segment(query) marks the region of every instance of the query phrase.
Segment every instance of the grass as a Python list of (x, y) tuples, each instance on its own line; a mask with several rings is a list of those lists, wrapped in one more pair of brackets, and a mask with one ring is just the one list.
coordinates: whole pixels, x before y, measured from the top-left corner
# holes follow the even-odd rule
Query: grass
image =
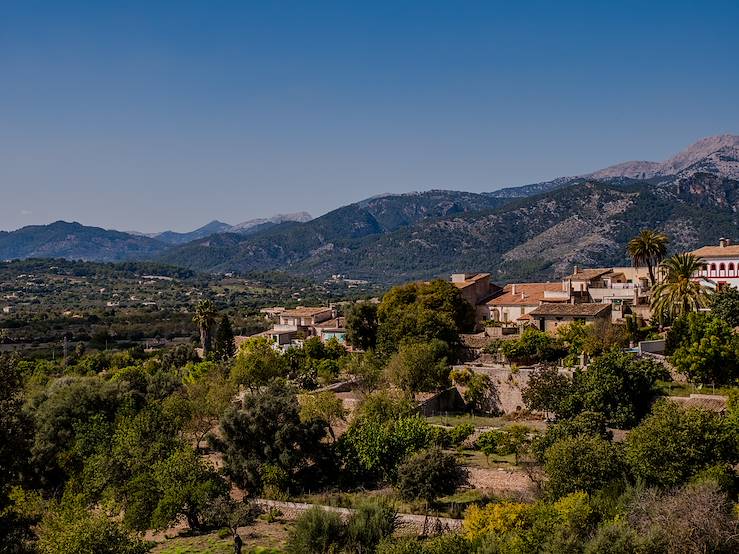
[[(340, 492), (311, 494), (292, 499), (294, 501), (334, 507), (349, 508), (355, 508), (369, 498), (386, 500), (399, 513), (417, 514), (423, 515), (427, 512), (424, 502), (410, 502), (401, 500), (390, 488), (374, 491)], [(434, 516), (459, 518), (469, 505), (483, 501), (487, 497), (476, 490), (472, 489), (459, 492), (452, 495), (438, 499), (429, 509), (428, 514)]]
[(704, 385), (700, 387), (690, 383), (680, 383), (672, 381), (660, 381), (656, 384), (663, 394), (669, 396), (681, 396), (686, 397), (692, 394), (727, 395), (732, 391), (736, 391), (739, 387), (713, 387), (710, 385)]
[(476, 428), (485, 427), (500, 427), (504, 426), (510, 422), (501, 417), (483, 416), (468, 414), (447, 414), (443, 415), (431, 416), (426, 418), (429, 423), (448, 426), (455, 426), (466, 423), (472, 423)]
[(503, 456), (492, 454), (488, 457), (480, 451), (476, 450), (462, 450), (461, 453), (464, 465), (471, 467), (488, 468), (501, 465), (513, 465), (515, 459), (514, 454)]

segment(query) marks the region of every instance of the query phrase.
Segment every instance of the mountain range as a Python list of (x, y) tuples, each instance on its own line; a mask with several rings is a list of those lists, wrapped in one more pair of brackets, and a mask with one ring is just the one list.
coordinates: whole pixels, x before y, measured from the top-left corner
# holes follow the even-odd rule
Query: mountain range
[(164, 232), (149, 237), (61, 222), (0, 233), (0, 258), (59, 257), (98, 260), (151, 259), (200, 271), (225, 272), (276, 269), (319, 278), (335, 274), (387, 283), (445, 275), (460, 271), (491, 271), (497, 280), (553, 278), (568, 272), (574, 264), (597, 266), (626, 264), (625, 243), (643, 227), (657, 228), (671, 236), (671, 250), (680, 251), (737, 235), (739, 199), (739, 135), (722, 135), (703, 139), (664, 162), (628, 161), (588, 174), (482, 193), (437, 190), (375, 197), (337, 209), (312, 220), (307, 214), (294, 214), (230, 225), (216, 221), (189, 233)]
[(252, 234), (257, 232), (285, 222), (306, 222), (311, 220), (312, 216), (306, 212), (296, 212), (298, 213), (278, 214), (268, 218), (251, 219), (235, 225), (231, 225), (217, 220), (215, 220), (191, 232), (181, 233), (170, 231), (144, 235), (172, 245), (182, 244), (209, 236), (214, 234), (227, 232), (236, 233), (244, 235)]

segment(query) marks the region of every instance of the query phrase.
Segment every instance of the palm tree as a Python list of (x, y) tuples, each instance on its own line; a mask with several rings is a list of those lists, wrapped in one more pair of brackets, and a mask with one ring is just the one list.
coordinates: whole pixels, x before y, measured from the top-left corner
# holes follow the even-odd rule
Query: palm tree
[(700, 282), (701, 278), (694, 279), (693, 277), (702, 268), (703, 260), (689, 253), (675, 254), (662, 262), (661, 267), (664, 273), (664, 279), (653, 291), (651, 302), (653, 313), (659, 321), (673, 320), (681, 315), (698, 310), (708, 305), (710, 290)]
[(635, 237), (630, 240), (627, 247), (627, 253), (632, 259), (635, 267), (646, 266), (648, 270), (651, 285), (654, 286), (655, 281), (654, 267), (658, 265), (667, 253), (667, 246), (669, 239), (666, 234), (654, 230), (644, 229)]
[(212, 301), (206, 299), (199, 302), (196, 308), (193, 320), (199, 327), (201, 343), (203, 350), (203, 356), (207, 355), (211, 349), (211, 340), (212, 330), (215, 324), (217, 312)]

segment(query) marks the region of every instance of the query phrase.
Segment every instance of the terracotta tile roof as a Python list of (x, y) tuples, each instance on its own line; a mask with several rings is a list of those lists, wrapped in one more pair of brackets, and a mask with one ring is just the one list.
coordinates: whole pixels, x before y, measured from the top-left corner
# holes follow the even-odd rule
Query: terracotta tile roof
[(562, 303), (544, 303), (530, 313), (531, 316), (558, 316), (591, 317), (599, 315), (611, 309), (611, 304), (587, 303), (568, 304)]
[(719, 246), (705, 246), (691, 252), (694, 256), (701, 257), (730, 257), (734, 258), (739, 257), (739, 245), (728, 245), (723, 247)]
[(462, 289), (475, 284), (478, 281), (490, 277), (490, 273), (478, 273), (467, 278), (463, 281), (452, 282), (456, 287)]
[(496, 338), (487, 336), (484, 332), (476, 334), (464, 334), (460, 335), (461, 340), (463, 345), (469, 348), (476, 349), (480, 349), (496, 341)]
[(292, 317), (311, 317), (318, 314), (326, 312), (332, 309), (328, 307), (298, 307), (298, 308), (286, 310), (280, 314), (281, 316)]
[[(551, 291), (558, 292), (562, 291), (562, 285), (559, 283), (521, 283), (516, 285), (510, 284), (505, 286), (501, 295), (497, 296), (485, 303), (489, 306), (518, 305), (531, 305), (535, 306), (544, 301), (544, 291)], [(513, 295), (513, 287), (515, 286), (516, 293)]]
[(612, 272), (612, 268), (594, 268), (592, 269), (578, 269), (578, 271), (564, 278), (564, 280), (569, 280), (586, 281), (594, 279), (602, 276)]
[(345, 329), (345, 317), (337, 317), (329, 320), (318, 323), (314, 325), (315, 328), (337, 330), (341, 330)]

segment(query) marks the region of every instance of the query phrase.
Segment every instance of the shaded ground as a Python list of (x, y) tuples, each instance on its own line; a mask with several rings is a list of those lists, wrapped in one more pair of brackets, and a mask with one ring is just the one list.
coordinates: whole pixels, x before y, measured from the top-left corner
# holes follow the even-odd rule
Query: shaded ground
[[(208, 534), (196, 536), (181, 536), (168, 539), (160, 538), (159, 543), (151, 552), (159, 554), (233, 554), (233, 543), (230, 537), (221, 540), (216, 532)], [(246, 554), (257, 547), (277, 549), (284, 547), (288, 534), (288, 524), (284, 522), (269, 523), (259, 520), (251, 526), (239, 529), (239, 533), (244, 543), (243, 553)]]

